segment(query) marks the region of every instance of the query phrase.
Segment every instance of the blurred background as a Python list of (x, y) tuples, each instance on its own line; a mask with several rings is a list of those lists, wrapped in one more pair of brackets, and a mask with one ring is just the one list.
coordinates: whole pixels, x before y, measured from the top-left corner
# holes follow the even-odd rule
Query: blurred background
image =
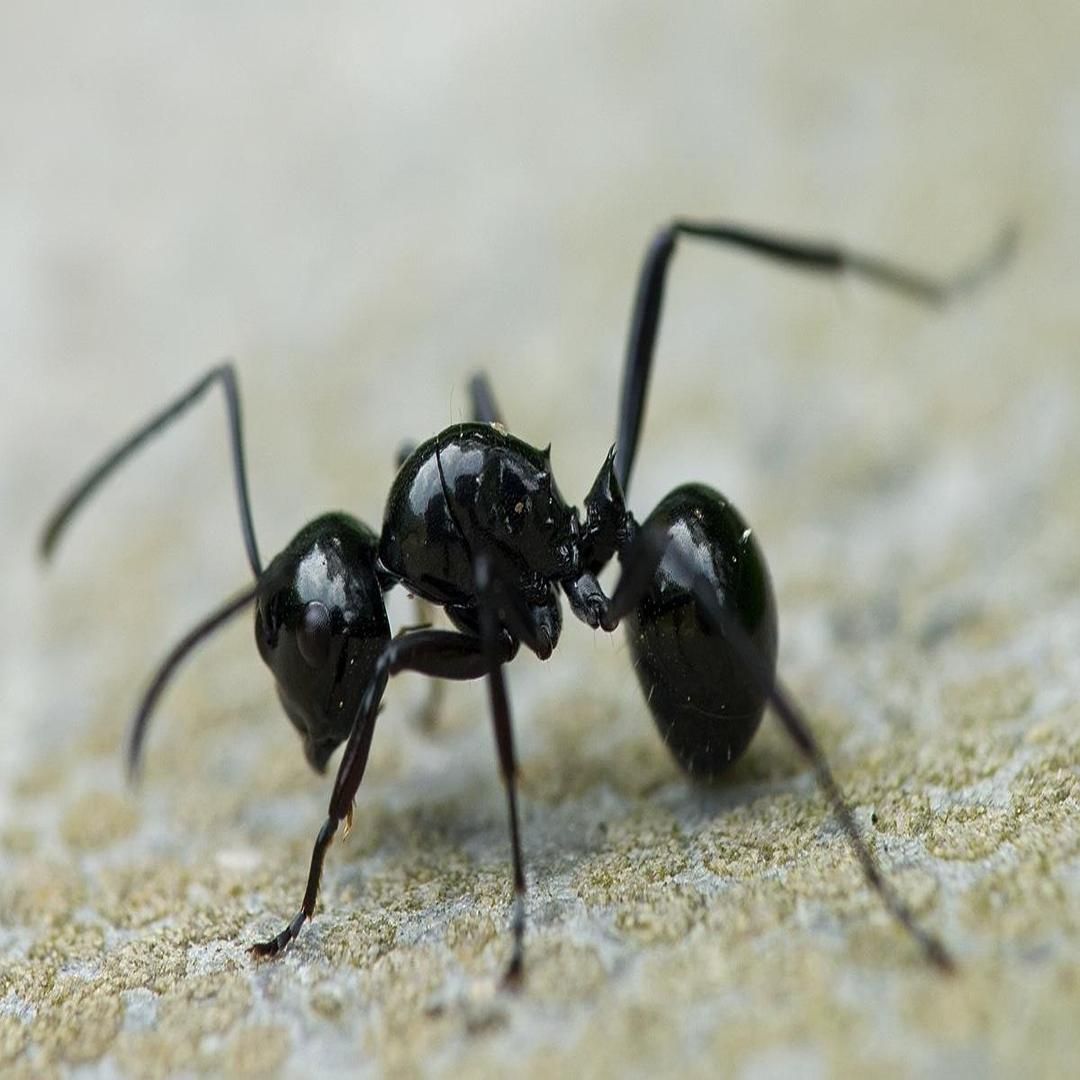
[[(208, 1071), (548, 1071), (572, 1060), (583, 1072), (826, 1073), (870, 1065), (904, 1074), (1053, 1068), (1075, 1045), (1080, 897), (1078, 802), (1080, 343), (1080, 11), (1074, 3), (429, 4), (41, 5), (8, 0), (0, 13), (0, 592), (0, 1064), (27, 1069), (95, 1062), (106, 1072)], [(520, 1000), (490, 988), (508, 952), (509, 866), (502, 801), (480, 688), (452, 687), (433, 738), (411, 722), (426, 688), (409, 677), (392, 686), (350, 841), (332, 851), (320, 915), (283, 964), (253, 970), (241, 947), (292, 914), (329, 784), (309, 774), (241, 620), (191, 660), (162, 704), (139, 791), (125, 788), (117, 753), (131, 708), (155, 663), (185, 628), (246, 580), (219, 399), (211, 398), (114, 479), (73, 528), (47, 574), (34, 561), (37, 528), (68, 485), (109, 445), (224, 355), (239, 366), (256, 529), (267, 559), (316, 513), (340, 506), (378, 528), (398, 446), (466, 416), (468, 374), (486, 369), (515, 434), (551, 450), (560, 489), (579, 503), (614, 436), (616, 396), (635, 276), (651, 232), (674, 215), (722, 218), (845, 243), (945, 276), (985, 253), (1006, 221), (1022, 227), (1012, 266), (978, 293), (936, 312), (852, 283), (821, 280), (693, 242), (681, 246), (672, 273), (632, 504), (641, 517), (676, 483), (697, 478), (726, 492), (754, 526), (770, 559), (781, 609), (781, 670), (812, 712), (841, 779), (899, 886), (960, 953), (967, 973), (949, 987), (936, 980), (865, 889), (802, 763), (768, 730), (726, 786), (696, 790), (670, 764), (628, 671), (623, 643), (571, 626), (548, 665), (523, 658), (510, 676), (523, 768), (533, 974)]]

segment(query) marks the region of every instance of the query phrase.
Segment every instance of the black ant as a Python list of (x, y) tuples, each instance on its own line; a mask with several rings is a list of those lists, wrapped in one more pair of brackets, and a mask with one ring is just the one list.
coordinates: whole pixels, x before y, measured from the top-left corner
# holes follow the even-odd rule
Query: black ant
[[(343, 820), (348, 828), (387, 681), (400, 671), (415, 671), (439, 679), (487, 679), (499, 765), (507, 792), (514, 884), (513, 952), (506, 976), (512, 982), (522, 975), (526, 888), (519, 836), (512, 723), (503, 670), (522, 645), (546, 660), (558, 644), (561, 626), (560, 590), (578, 619), (610, 633), (625, 619), (633, 666), (661, 735), (683, 768), (693, 776), (713, 779), (745, 751), (769, 703), (801, 754), (812, 764), (873, 889), (934, 965), (950, 971), (953, 960), (939, 939), (921, 926), (881, 873), (797, 704), (776, 677), (777, 613), (767, 564), (751, 529), (727, 499), (702, 483), (679, 486), (639, 525), (625, 503), (640, 432), (668, 268), (679, 236), (712, 239), (819, 272), (847, 272), (934, 304), (976, 283), (1005, 256), (1009, 233), (993, 256), (949, 283), (940, 283), (881, 259), (729, 225), (678, 220), (657, 232), (642, 264), (632, 315), (615, 442), (584, 501), (584, 516), (564, 501), (552, 475), (548, 454), (507, 433), (488, 380), (479, 374), (470, 382), (472, 422), (455, 424), (401, 455), (379, 534), (342, 512), (312, 520), (265, 569), (257, 549), (246, 482), (238, 385), (232, 364), (220, 364), (118, 446), (78, 485), (47, 523), (40, 544), (48, 557), (74, 513), (119, 464), (218, 383), (224, 391), (242, 533), (255, 582), (206, 617), (166, 657), (141, 701), (131, 729), (126, 761), (134, 774), (150, 716), (170, 676), (194, 646), (253, 601), (258, 652), (273, 673), (281, 703), (301, 737), (308, 762), (320, 773), (339, 744), (346, 742), (326, 816), (315, 843), (300, 911), (276, 937), (251, 947), (258, 958), (280, 954), (313, 916), (325, 853)], [(392, 636), (382, 595), (395, 585), (444, 610), (454, 630), (417, 627)], [(622, 573), (610, 598), (596, 578), (614, 556)]]

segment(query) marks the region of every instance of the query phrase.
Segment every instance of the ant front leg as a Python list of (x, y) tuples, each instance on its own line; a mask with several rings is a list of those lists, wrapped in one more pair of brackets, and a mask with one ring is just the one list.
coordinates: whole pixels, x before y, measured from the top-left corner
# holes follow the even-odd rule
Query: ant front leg
[[(252, 946), (251, 953), (258, 958), (273, 957), (282, 952), (299, 933), (304, 923), (313, 917), (326, 852), (343, 820), (351, 822), (353, 802), (365, 771), (380, 703), (391, 675), (408, 670), (434, 677), (462, 680), (478, 679), (488, 673), (489, 661), (479, 640), (471, 635), (439, 630), (418, 630), (393, 639), (388, 643), (376, 664), (375, 672), (363, 695), (336, 777), (326, 819), (317, 836), (313, 850), (306, 889), (299, 911), (285, 928), (275, 937)], [(508, 660), (514, 650), (505, 646), (499, 656)]]
[(928, 960), (943, 971), (953, 971), (954, 962), (940, 939), (920, 925), (910, 907), (892, 888), (864, 839), (803, 712), (775, 674), (776, 641), (775, 614), (767, 571), (750, 531), (719, 495), (697, 485), (688, 485), (669, 495), (648, 519), (623, 557), (623, 572), (606, 610), (608, 624), (627, 619), (635, 668), (664, 739), (687, 770), (712, 777), (742, 753), (757, 727), (765, 704), (769, 704), (801, 755), (810, 763), (858, 859), (866, 879), (892, 916), (918, 943)]
[[(431, 679), (428, 684), (423, 702), (411, 717), (411, 722), (426, 735), (432, 735), (436, 729), (445, 694), (444, 682), (440, 679)], [(417, 595), (413, 600), (417, 620), (413, 625), (399, 628), (396, 637), (418, 630), (428, 629), (433, 626), (437, 611), (436, 606)]]
[(502, 413), (497, 404), (489, 379), (485, 373), (479, 372), (470, 379), (469, 386), (471, 405), (472, 419), (477, 422), (504, 425)]

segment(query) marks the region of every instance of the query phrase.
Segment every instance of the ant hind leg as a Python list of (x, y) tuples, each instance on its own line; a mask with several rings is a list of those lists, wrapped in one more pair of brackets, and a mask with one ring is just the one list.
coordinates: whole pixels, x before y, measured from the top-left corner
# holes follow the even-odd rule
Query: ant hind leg
[(745, 675), (758, 687), (803, 758), (810, 764), (860, 864), (865, 878), (894, 919), (917, 941), (927, 959), (943, 972), (955, 971), (955, 963), (942, 941), (920, 923), (911, 909), (893, 888), (866, 842), (802, 710), (785, 686), (775, 676), (772, 665), (744, 628), (738, 615), (720, 602), (715, 587), (676, 545), (670, 544), (665, 531), (644, 526), (623, 559), (623, 572), (608, 606), (609, 621), (616, 623), (633, 611), (659, 572), (660, 563), (668, 557), (677, 564), (679, 576), (688, 583), (703, 621), (728, 644)]
[(637, 450), (663, 304), (668, 269), (679, 237), (692, 237), (722, 243), (802, 269), (834, 275), (849, 274), (921, 302), (939, 305), (978, 286), (1006, 262), (1016, 245), (1016, 227), (1004, 228), (992, 249), (979, 260), (950, 279), (939, 279), (879, 257), (847, 249), (833, 243), (803, 240), (723, 222), (708, 222), (678, 219), (656, 231), (640, 267), (625, 355), (618, 413), (616, 471), (624, 493), (628, 494), (629, 480)]

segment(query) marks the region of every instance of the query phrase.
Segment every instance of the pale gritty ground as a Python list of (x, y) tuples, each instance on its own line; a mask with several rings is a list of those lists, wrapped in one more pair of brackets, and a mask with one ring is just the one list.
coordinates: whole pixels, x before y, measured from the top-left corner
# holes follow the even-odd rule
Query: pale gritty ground
[[(0, 1072), (9, 1075), (743, 1075), (1063, 1075), (1080, 1055), (1080, 185), (1080, 13), (1075, 5), (740, 5), (682, 14), (666, 5), (520, 6), (512, 17), (477, 4), (397, 14), (345, 5), (287, 17), (237, 5), (226, 20), (169, 7), (96, 6), (73, 21), (15, 2), (0, 15), (0, 362), (3, 366), (0, 712)], [(851, 285), (819, 282), (697, 246), (678, 255), (633, 503), (641, 515), (676, 481), (699, 478), (724, 490), (752, 522), (771, 561), (781, 609), (781, 673), (810, 713), (861, 824), (897, 888), (956, 952), (961, 971), (949, 980), (930, 970), (868, 889), (810, 774), (771, 722), (725, 782), (703, 789), (680, 775), (652, 728), (621, 643), (570, 625), (553, 660), (512, 666), (529, 889), (526, 985), (518, 996), (495, 989), (509, 950), (509, 858), (505, 816), (482, 686), (451, 687), (433, 736), (416, 725), (425, 685), (405, 677), (391, 687), (349, 839), (331, 849), (318, 917), (282, 962), (254, 966), (244, 949), (295, 911), (330, 782), (311, 776), (254, 651), (247, 619), (204, 648), (170, 689), (150, 738), (143, 784), (126, 788), (117, 753), (131, 709), (155, 662), (187, 626), (245, 579), (216, 400), (126, 471), (80, 522), (47, 575), (33, 561), (35, 529), (64, 487), (97, 452), (221, 355), (236, 355), (243, 385), (256, 524), (267, 557), (316, 512), (339, 505), (378, 525), (397, 444), (462, 416), (466, 374), (487, 367), (516, 433), (552, 450), (561, 489), (579, 501), (608, 447), (632, 279), (650, 229), (675, 212), (726, 216), (839, 238), (942, 271), (962, 265), (1011, 217), (1024, 229), (1014, 265), (979, 294), (939, 313)]]

